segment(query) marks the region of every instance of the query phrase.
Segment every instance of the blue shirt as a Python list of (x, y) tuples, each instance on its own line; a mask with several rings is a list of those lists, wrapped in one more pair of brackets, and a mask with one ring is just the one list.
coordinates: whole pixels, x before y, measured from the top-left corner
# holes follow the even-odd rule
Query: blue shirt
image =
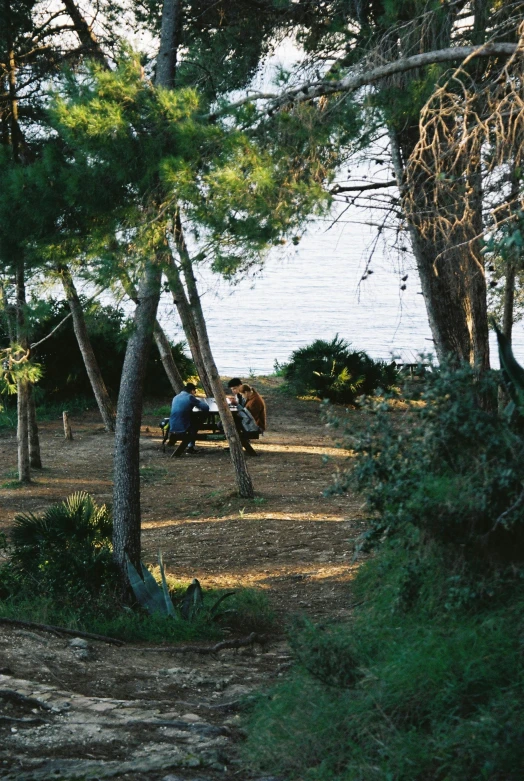
[(192, 411), (195, 407), (203, 412), (209, 412), (209, 405), (204, 401), (194, 396), (186, 391), (181, 392), (173, 398), (170, 419), (170, 431), (175, 432), (183, 432), (187, 431), (190, 425)]

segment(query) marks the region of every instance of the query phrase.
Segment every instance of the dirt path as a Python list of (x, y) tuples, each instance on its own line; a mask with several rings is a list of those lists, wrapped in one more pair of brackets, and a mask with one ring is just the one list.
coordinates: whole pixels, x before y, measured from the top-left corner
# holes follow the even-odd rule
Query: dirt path
[[(250, 692), (267, 686), (290, 665), (286, 642), (277, 635), (268, 645), (223, 652), (212, 658), (127, 646), (118, 649), (99, 643), (71, 645), (70, 641), (35, 632), (0, 627), (0, 713), (9, 718), (0, 721), (0, 779), (88, 778), (179, 779), (250, 778), (250, 769), (238, 765), (237, 751), (240, 699)], [(323, 497), (336, 465), (344, 458), (320, 420), (318, 404), (286, 398), (276, 391), (276, 380), (256, 383), (268, 401), (269, 433), (255, 446), (260, 455), (248, 462), (258, 496), (252, 501), (238, 500), (229, 459), (220, 442), (202, 446), (202, 454), (175, 459), (162, 452), (156, 412), (146, 412), (143, 419), (141, 458), (143, 485), (143, 559), (153, 561), (161, 548), (169, 573), (184, 579), (198, 577), (203, 586), (252, 586), (265, 589), (283, 627), (292, 613), (303, 613), (313, 618), (344, 614), (351, 606), (352, 542), (363, 528), (361, 501), (350, 497)], [(12, 434), (0, 437), (0, 474), (5, 478), (0, 493), (0, 528), (8, 529), (16, 512), (38, 511), (78, 490), (87, 490), (100, 501), (111, 501), (111, 462), (113, 439), (104, 433), (94, 413), (73, 421), (74, 442), (64, 442), (59, 420), (42, 426), (43, 471), (29, 490), (10, 486), (16, 464), (16, 442)], [(23, 696), (2, 696), (2, 691), (14, 691)], [(11, 719), (42, 719), (41, 724)]]

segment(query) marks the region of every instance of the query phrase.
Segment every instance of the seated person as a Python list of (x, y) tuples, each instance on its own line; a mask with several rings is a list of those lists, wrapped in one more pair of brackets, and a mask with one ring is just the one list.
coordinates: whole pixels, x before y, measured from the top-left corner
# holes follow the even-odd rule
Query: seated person
[(209, 412), (209, 407), (207, 403), (201, 399), (196, 398), (196, 386), (189, 381), (185, 386), (183, 391), (175, 396), (172, 403), (170, 418), (170, 434), (185, 435), (175, 455), (182, 455), (185, 449), (184, 441), (186, 437), (188, 438), (187, 447), (187, 452), (192, 453), (196, 452), (195, 445), (195, 441), (201, 421), (201, 416), (193, 413), (193, 409), (197, 409), (204, 413)]
[(235, 377), (228, 381), (227, 386), (236, 399), (237, 405), (242, 407), (245, 406), (245, 400), (242, 394), (240, 389), (243, 384), (241, 378)]
[(245, 400), (245, 408), (250, 412), (259, 428), (261, 431), (265, 431), (266, 427), (266, 406), (264, 400), (256, 390), (247, 384), (242, 384), (240, 387), (240, 392)]

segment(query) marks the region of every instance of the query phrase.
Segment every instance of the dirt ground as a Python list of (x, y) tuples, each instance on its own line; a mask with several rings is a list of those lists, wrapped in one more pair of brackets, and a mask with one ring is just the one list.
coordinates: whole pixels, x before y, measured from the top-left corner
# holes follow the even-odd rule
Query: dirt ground
[[(128, 646), (118, 648), (99, 642), (80, 643), (45, 633), (0, 626), (0, 778), (33, 781), (50, 778), (121, 778), (178, 781), (255, 777), (238, 759), (242, 701), (248, 693), (266, 688), (292, 664), (284, 635), (280, 630), (264, 645), (223, 651), (213, 657)], [(278, 379), (257, 380), (256, 384), (267, 400), (269, 430), (255, 446), (258, 456), (247, 461), (256, 490), (255, 500), (240, 500), (235, 495), (235, 481), (225, 443), (201, 443), (200, 453), (176, 459), (162, 452), (158, 413), (146, 410), (142, 424), (141, 457), (144, 560), (153, 562), (161, 549), (169, 574), (185, 579), (198, 578), (204, 587), (250, 586), (265, 589), (278, 617), (281, 630), (296, 612), (317, 619), (345, 615), (351, 608), (351, 581), (357, 564), (352, 563), (352, 545), (365, 525), (360, 497), (323, 495), (336, 468), (348, 455), (334, 446), (330, 431), (323, 424), (316, 401), (298, 401), (278, 393)], [(0, 530), (8, 530), (16, 512), (37, 512), (79, 490), (86, 490), (100, 502), (111, 502), (113, 437), (105, 433), (95, 412), (72, 420), (74, 440), (65, 442), (60, 419), (41, 425), (43, 468), (29, 488), (15, 487), (16, 439), (12, 433), (0, 436)]]

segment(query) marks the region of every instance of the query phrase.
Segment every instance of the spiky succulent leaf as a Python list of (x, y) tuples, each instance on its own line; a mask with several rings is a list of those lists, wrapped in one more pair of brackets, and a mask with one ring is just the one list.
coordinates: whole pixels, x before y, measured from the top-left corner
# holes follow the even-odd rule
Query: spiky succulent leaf
[(163, 563), (162, 553), (160, 550), (158, 557), (161, 575), (163, 596), (165, 601), (166, 608), (168, 615), (174, 618), (176, 617), (176, 613), (169, 591), (165, 574), (165, 571)]
[(151, 615), (159, 612), (165, 615), (166, 611), (162, 592), (155, 581), (157, 590), (156, 595), (152, 595), (127, 555), (126, 556), (126, 564), (129, 581), (136, 599), (140, 605), (146, 609)]
[[(223, 601), (232, 596), (237, 592), (231, 591), (227, 592), (217, 599), (213, 606), (211, 607), (210, 612), (211, 617), (215, 616), (219, 607)], [(230, 610), (226, 612), (231, 612)]]
[(203, 592), (198, 579), (194, 579), (184, 594), (182, 600), (180, 609), (182, 617), (187, 620), (191, 620), (203, 607)]

